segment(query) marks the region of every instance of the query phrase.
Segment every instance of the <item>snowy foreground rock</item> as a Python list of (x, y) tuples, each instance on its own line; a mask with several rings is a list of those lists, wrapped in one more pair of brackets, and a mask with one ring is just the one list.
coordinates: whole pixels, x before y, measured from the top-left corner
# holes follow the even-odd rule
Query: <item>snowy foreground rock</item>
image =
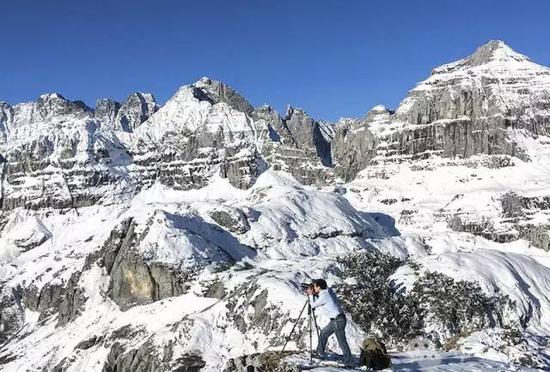
[[(341, 294), (349, 318), (347, 332), (352, 352), (358, 357), (360, 343), (369, 332), (381, 335), (390, 349), (395, 370), (521, 370), (550, 368), (550, 69), (536, 64), (499, 41), (491, 41), (465, 59), (434, 69), (430, 77), (413, 88), (395, 111), (377, 105), (362, 118), (329, 123), (316, 120), (300, 109), (291, 106), (283, 116), (268, 106), (255, 107), (226, 84), (206, 78), (182, 87), (161, 107), (149, 93), (134, 93), (123, 103), (102, 98), (93, 109), (57, 94), (43, 95), (35, 102), (10, 105), (0, 101), (0, 356), (0, 371), (240, 371), (261, 364), (258, 358), (281, 349), (306, 299), (300, 291), (300, 283), (322, 276)], [(272, 368), (297, 368), (307, 360), (308, 336), (289, 341), (290, 354)], [(337, 371), (338, 365), (318, 365), (315, 371)], [(307, 328), (306, 317), (298, 320), (298, 335)], [(339, 352), (335, 340), (330, 340), (329, 349)], [(326, 324), (328, 318), (318, 313), (319, 324)]]

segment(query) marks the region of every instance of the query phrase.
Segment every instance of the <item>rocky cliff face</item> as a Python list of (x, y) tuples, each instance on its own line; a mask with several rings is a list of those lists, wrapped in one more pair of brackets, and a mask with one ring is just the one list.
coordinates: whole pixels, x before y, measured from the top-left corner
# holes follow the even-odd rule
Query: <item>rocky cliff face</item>
[(188, 189), (204, 186), (215, 175), (220, 175), (239, 188), (248, 188), (268, 166), (287, 171), (305, 184), (326, 184), (337, 178), (348, 182), (372, 162), (439, 156), (455, 158), (467, 158), (477, 154), (505, 154), (528, 160), (524, 147), (513, 138), (514, 131), (525, 130), (533, 137), (548, 134), (550, 122), (550, 69), (535, 64), (500, 41), (493, 41), (481, 47), (469, 57), (434, 69), (430, 77), (411, 90), (395, 113), (379, 105), (360, 120), (345, 119), (335, 125), (317, 121), (302, 110), (290, 106), (283, 117), (268, 106), (255, 108), (243, 97), (224, 83), (207, 78), (181, 88), (160, 110), (151, 94), (133, 93), (121, 104), (107, 99), (99, 100), (94, 111), (80, 102), (72, 102), (57, 94), (41, 96), (36, 102), (12, 107), (4, 103), (0, 107), (0, 153), (7, 161), (3, 169), (3, 208), (53, 206), (61, 209), (93, 204), (103, 199), (106, 192), (123, 197), (157, 181), (175, 188)]
[(418, 158), (436, 154), (445, 157), (466, 158), (476, 154), (507, 154), (525, 159), (524, 150), (509, 135), (515, 129), (525, 129), (534, 136), (548, 134), (550, 119), (549, 115), (550, 69), (533, 63), (526, 57), (516, 52), (500, 41), (491, 41), (466, 58), (434, 69), (430, 77), (416, 86), (408, 95), (388, 122), (380, 128), (381, 148), (389, 155), (406, 155)]
[(133, 93), (122, 104), (108, 99), (99, 100), (94, 111), (79, 102), (72, 102), (56, 94), (41, 96), (37, 102), (10, 106), (2, 103), (0, 116), (1, 154), (6, 161), (3, 167), (2, 202), (4, 210), (23, 206), (30, 208), (75, 208), (130, 195), (157, 181), (177, 189), (190, 189), (206, 185), (213, 176), (220, 175), (239, 188), (248, 188), (269, 165), (289, 171), (304, 183), (323, 184), (332, 178), (329, 125), (314, 121), (304, 111), (290, 107), (284, 118), (269, 107), (253, 108), (244, 98), (225, 84), (204, 77), (193, 85), (183, 86), (160, 110), (151, 94)]

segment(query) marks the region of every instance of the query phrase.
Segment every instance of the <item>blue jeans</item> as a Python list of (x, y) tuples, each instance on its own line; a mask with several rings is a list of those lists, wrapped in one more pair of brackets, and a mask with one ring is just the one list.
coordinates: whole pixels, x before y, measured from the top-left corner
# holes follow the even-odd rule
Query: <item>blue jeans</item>
[(317, 349), (317, 353), (323, 357), (326, 346), (329, 337), (333, 334), (335, 334), (339, 345), (343, 353), (343, 362), (346, 364), (352, 364), (352, 357), (349, 346), (346, 339), (345, 332), (346, 320), (345, 316), (338, 316), (330, 321), (328, 325), (321, 330)]

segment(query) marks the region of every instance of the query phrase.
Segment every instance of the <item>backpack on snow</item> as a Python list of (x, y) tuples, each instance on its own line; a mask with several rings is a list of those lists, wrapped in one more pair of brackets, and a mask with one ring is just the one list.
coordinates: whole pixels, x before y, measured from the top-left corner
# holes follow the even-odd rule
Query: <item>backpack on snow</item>
[(375, 370), (379, 370), (391, 367), (391, 359), (387, 352), (385, 345), (379, 340), (375, 338), (368, 338), (363, 341), (361, 349), (360, 360), (361, 364), (367, 367)]

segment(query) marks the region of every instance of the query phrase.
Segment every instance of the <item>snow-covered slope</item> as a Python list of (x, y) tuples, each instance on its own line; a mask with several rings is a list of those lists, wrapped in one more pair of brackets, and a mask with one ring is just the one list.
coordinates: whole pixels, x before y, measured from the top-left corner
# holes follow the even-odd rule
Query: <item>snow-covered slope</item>
[[(299, 284), (321, 276), (336, 288), (358, 283), (338, 257), (377, 253), (397, 258), (397, 267), (379, 286), (391, 288), (392, 297), (432, 293), (469, 287), (473, 292), (459, 294), (470, 303), (501, 300), (490, 309), (477, 309), (492, 319), (472, 319), (470, 327), (454, 328), (441, 323), (464, 321), (458, 313), (454, 319), (438, 318), (425, 302), (417, 333), (433, 350), (410, 351), (410, 335), (389, 335), (383, 323), (365, 327), (364, 319), (354, 312), (364, 298), (346, 298), (349, 343), (355, 355), (368, 332), (378, 332), (388, 340), (397, 369), (416, 368), (443, 370), (550, 368), (550, 136), (550, 71), (495, 40), (460, 61), (434, 69), (431, 76), (411, 90), (396, 112), (379, 105), (361, 119), (343, 119), (334, 124), (315, 120), (302, 110), (291, 106), (283, 116), (268, 106), (256, 107), (224, 83), (206, 78), (182, 87), (160, 108), (150, 94), (135, 93), (122, 103), (101, 99), (94, 110), (56, 94), (43, 95), (35, 102), (12, 106), (0, 102), (0, 169), (2, 173), (0, 231), (0, 370), (127, 371), (190, 370), (223, 371), (231, 357), (246, 361), (267, 350), (280, 350), (305, 301)], [(425, 275), (439, 272), (449, 288), (430, 288)], [(289, 349), (306, 348), (306, 337), (289, 342)], [(379, 273), (385, 269), (373, 262), (362, 272)], [(319, 324), (329, 321), (320, 311)], [(299, 331), (308, 326), (302, 317)], [(328, 346), (337, 351), (335, 339)]]

